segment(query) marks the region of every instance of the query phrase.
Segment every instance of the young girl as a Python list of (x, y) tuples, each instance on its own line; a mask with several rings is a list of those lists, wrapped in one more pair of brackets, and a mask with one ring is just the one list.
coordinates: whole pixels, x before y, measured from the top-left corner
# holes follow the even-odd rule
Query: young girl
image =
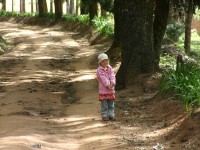
[(99, 100), (101, 103), (101, 116), (103, 121), (109, 121), (107, 120), (116, 121), (114, 111), (115, 107), (114, 105), (115, 95), (115, 91), (114, 87), (116, 83), (115, 74), (112, 68), (109, 64), (109, 60), (108, 56), (104, 53), (103, 53), (98, 56), (99, 67), (98, 67), (96, 72), (98, 81), (99, 81)]

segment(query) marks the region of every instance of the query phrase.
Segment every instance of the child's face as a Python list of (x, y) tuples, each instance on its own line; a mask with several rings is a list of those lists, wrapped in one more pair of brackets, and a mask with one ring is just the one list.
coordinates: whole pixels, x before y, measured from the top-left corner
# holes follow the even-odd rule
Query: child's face
[(105, 59), (101, 61), (100, 65), (104, 68), (106, 68), (109, 64), (109, 60), (107, 59)]

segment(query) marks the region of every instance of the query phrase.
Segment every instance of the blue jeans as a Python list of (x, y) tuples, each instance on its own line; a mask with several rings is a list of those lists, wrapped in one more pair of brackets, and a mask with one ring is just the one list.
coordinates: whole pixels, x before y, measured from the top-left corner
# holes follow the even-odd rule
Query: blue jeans
[(114, 104), (114, 100), (102, 100), (101, 103), (101, 116), (104, 117), (115, 117), (114, 111), (115, 107)]

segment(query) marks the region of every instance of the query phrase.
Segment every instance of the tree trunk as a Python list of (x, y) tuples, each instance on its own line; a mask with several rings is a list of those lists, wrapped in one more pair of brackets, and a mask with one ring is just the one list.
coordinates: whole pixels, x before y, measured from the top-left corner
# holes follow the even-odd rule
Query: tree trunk
[(62, 18), (62, 0), (54, 0), (55, 8), (55, 20), (58, 20)]
[(121, 54), (122, 58), (122, 62), (116, 76), (117, 80), (117, 84), (116, 89), (120, 89), (124, 88), (127, 83), (133, 79), (134, 75), (142, 73), (150, 73), (154, 71), (153, 66), (154, 66), (153, 47), (153, 0), (145, 0), (147, 1), (136, 0), (132, 1), (128, 0), (123, 0), (122, 7), (122, 12), (121, 21), (123, 22), (122, 27), (122, 50)]
[(159, 69), (159, 65), (161, 49), (162, 41), (166, 30), (168, 18), (169, 12), (169, 8), (170, 0), (156, 0), (156, 4), (155, 15), (153, 27), (154, 43), (154, 58), (155, 56), (154, 65), (155, 69), (157, 70)]
[(53, 0), (50, 0), (50, 12), (53, 13)]
[(70, 0), (67, 0), (66, 3), (66, 13), (69, 14), (70, 12)]
[(47, 3), (46, 0), (43, 0), (43, 4), (44, 12), (45, 15), (48, 11), (47, 7)]
[(31, 13), (35, 12), (34, 11), (33, 4), (33, 0), (31, 0)]
[(12, 0), (12, 12), (14, 12), (14, 0)]
[(188, 6), (187, 10), (188, 9), (186, 14), (185, 29), (185, 39), (184, 43), (185, 53), (189, 55), (190, 53), (190, 51), (191, 47), (190, 49), (191, 41), (191, 27), (193, 15), (193, 0), (188, 0)]
[(70, 0), (70, 4), (69, 13), (72, 14), (73, 14), (74, 2), (74, 0)]
[(45, 13), (44, 2), (44, 0), (38, 0), (38, 4), (39, 12), (39, 17), (44, 17)]
[(97, 2), (90, 2), (89, 5), (89, 12), (90, 24), (92, 24), (92, 19), (93, 21), (94, 17), (98, 15), (97, 8), (98, 10)]
[(6, 0), (2, 0), (2, 10), (6, 10)]
[(20, 0), (20, 12), (25, 12), (25, 0)]
[(81, 11), (80, 8), (81, 10), (80, 5), (81, 1), (80, 0), (76, 0), (76, 15), (80, 15), (81, 13)]
[(36, 12), (40, 11), (39, 10), (39, 7), (38, 0), (36, 0)]
[(112, 44), (110, 48), (106, 53), (108, 54), (111, 59), (118, 58), (120, 57), (122, 41), (121, 42), (122, 38), (121, 40), (122, 35), (121, 30), (122, 32), (121, 27), (121, 10), (122, 0), (115, 0), (114, 3), (114, 39)]

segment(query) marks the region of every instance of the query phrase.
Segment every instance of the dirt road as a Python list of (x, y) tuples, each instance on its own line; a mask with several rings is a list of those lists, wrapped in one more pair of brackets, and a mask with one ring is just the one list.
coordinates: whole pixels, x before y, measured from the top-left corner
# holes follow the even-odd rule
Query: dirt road
[[(194, 114), (193, 118), (188, 117), (183, 105), (178, 101), (174, 95), (163, 95), (159, 94), (159, 81), (161, 74), (150, 74), (140, 75), (134, 78), (133, 82), (125, 90), (117, 91), (116, 111), (117, 121), (104, 123), (101, 120), (99, 112), (100, 106), (97, 100), (98, 93), (95, 72), (98, 64), (96, 59), (98, 53), (107, 49), (105, 41), (101, 44), (90, 46), (84, 36), (86, 31), (82, 34), (77, 34), (64, 29), (62, 24), (56, 24), (47, 27), (31, 26), (14, 23), (8, 22), (0, 22), (0, 34), (5, 38), (12, 43), (11, 50), (5, 54), (0, 56), (0, 149), (5, 150), (30, 150), (34, 149), (55, 150), (125, 150), (150, 150), (154, 148), (156, 150), (185, 150), (198, 150), (200, 145), (199, 138), (200, 127), (199, 122), (199, 111)], [(93, 38), (98, 42), (99, 38)]]
[(62, 31), (59, 26), (47, 27), (29, 26), (4, 22), (0, 22), (0, 34), (14, 44), (11, 51), (0, 57), (0, 145), (0, 149), (5, 150), (25, 150), (39, 148), (46, 150), (73, 150), (77, 149), (81, 150), (98, 149), (115, 149), (123, 145), (123, 143), (115, 140), (118, 134), (110, 123), (102, 123), (99, 113), (99, 103), (97, 100), (97, 86), (95, 78), (95, 72), (96, 64), (91, 65), (91, 61), (96, 57), (96, 50), (92, 47), (84, 40), (75, 41), (72, 37), (72, 33), (66, 31)]

